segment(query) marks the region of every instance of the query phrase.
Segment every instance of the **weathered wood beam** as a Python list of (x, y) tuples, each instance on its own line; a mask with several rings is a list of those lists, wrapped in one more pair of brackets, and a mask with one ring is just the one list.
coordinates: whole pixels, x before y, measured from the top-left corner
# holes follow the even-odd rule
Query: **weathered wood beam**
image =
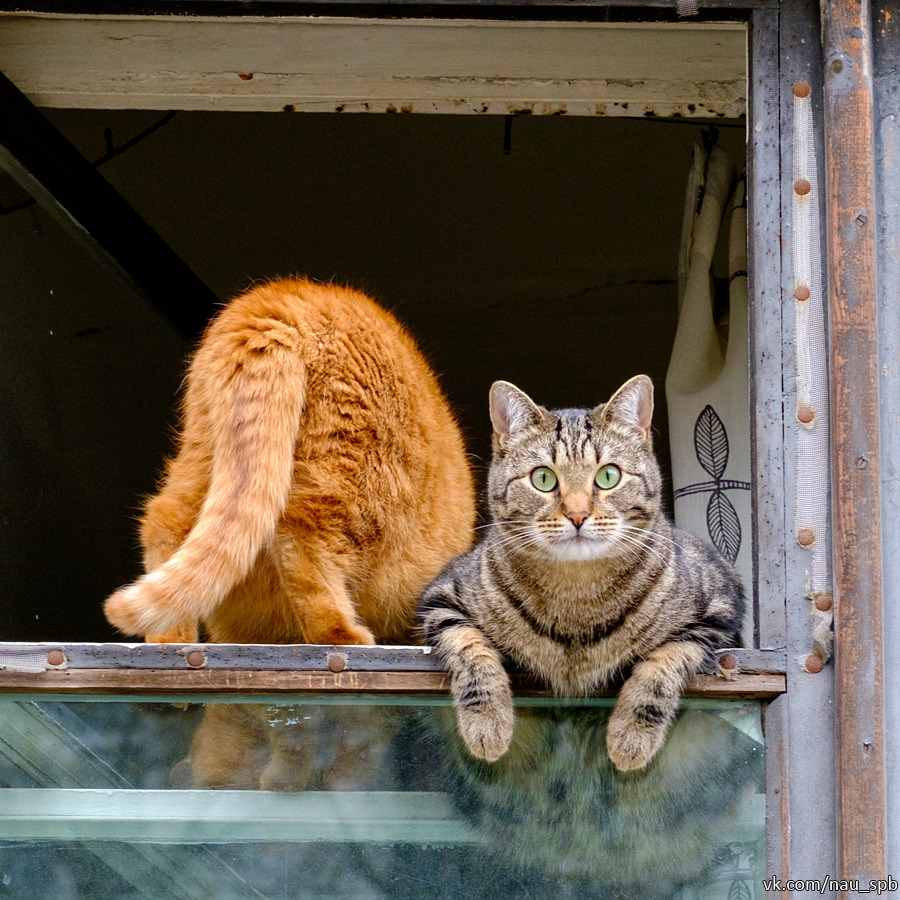
[[(675, 15), (675, 0), (426, 0), (294, 0), (33, 0), (27, 5), (30, 11), (70, 14), (106, 14), (212, 16), (271, 16), (306, 15), (327, 9), (329, 13), (359, 16), (398, 15), (398, 10), (417, 6), (428, 7), (430, 16), (447, 15), (458, 9), (471, 15), (473, 9), (502, 12), (504, 17), (511, 16), (517, 10), (532, 14), (541, 8), (619, 10), (643, 10), (650, 8)], [(699, 0), (699, 14), (715, 11), (734, 11), (739, 13), (749, 9), (778, 9), (779, 0)], [(0, 0), (0, 10), (18, 10), (22, 8), (21, 0)]]
[(746, 108), (746, 27), (740, 22), (662, 24), (658, 23), (451, 20), (412, 18), (384, 19), (317, 16), (302, 18), (151, 16), (50, 16), (0, 13), (0, 66), (28, 97), (40, 107), (227, 111), (619, 116), (646, 118), (738, 118)]
[(836, 648), (835, 655), (837, 741), (838, 873), (840, 879), (858, 879), (862, 885), (886, 875), (884, 691), (882, 616), (882, 584), (876, 264), (876, 228), (871, 4), (866, 0), (823, 0), (826, 175), (829, 305), (832, 375), (832, 462)]
[[(178, 644), (52, 644), (0, 643), (0, 691), (15, 693), (235, 693), (448, 693), (450, 676), (428, 646), (377, 646)], [(739, 672), (727, 679), (711, 674), (698, 675), (690, 681), (685, 695), (740, 699), (768, 699), (785, 691), (784, 653), (740, 649), (720, 652), (721, 667)], [(551, 692), (535, 679), (513, 675), (516, 691), (527, 696), (552, 696)], [(600, 696), (612, 697), (617, 691), (600, 692)]]
[[(0, 692), (7, 694), (41, 695), (45, 694), (202, 695), (265, 695), (320, 694), (324, 695), (397, 694), (449, 695), (450, 675), (440, 671), (308, 671), (204, 669), (189, 670), (151, 669), (74, 669), (36, 673), (0, 671)], [(698, 675), (689, 680), (683, 696), (733, 700), (746, 699), (764, 700), (774, 698), (785, 691), (785, 676), (781, 674), (743, 674), (727, 680), (709, 675)], [(535, 680), (515, 675), (512, 682), (517, 696), (553, 698), (553, 694)], [(614, 697), (615, 691), (601, 692), (597, 696)]]

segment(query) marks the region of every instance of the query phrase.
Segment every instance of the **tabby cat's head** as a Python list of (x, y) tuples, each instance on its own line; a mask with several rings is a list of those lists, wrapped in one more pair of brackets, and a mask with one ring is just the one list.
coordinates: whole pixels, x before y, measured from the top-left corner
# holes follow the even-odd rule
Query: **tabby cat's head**
[(642, 532), (655, 521), (660, 509), (661, 476), (653, 453), (650, 429), (653, 407), (653, 386), (648, 376), (639, 375), (626, 382), (608, 402), (590, 410), (548, 410), (534, 403), (526, 394), (507, 382), (498, 381), (491, 387), (490, 402), (494, 452), (489, 479), (489, 499), (494, 522), (508, 537), (507, 548), (537, 553), (560, 561), (586, 561), (633, 555), (643, 543)]

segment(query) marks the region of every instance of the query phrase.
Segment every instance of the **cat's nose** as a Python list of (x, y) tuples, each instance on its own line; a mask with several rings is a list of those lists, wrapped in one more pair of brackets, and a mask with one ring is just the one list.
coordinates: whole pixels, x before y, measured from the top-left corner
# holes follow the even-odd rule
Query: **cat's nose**
[(569, 520), (575, 525), (576, 529), (580, 529), (584, 522), (588, 517), (589, 514), (585, 512), (568, 512), (566, 515)]

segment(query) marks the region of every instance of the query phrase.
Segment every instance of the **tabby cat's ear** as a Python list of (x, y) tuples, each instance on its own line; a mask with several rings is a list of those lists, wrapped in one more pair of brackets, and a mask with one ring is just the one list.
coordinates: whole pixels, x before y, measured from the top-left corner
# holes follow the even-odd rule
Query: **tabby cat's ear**
[(602, 422), (614, 423), (635, 433), (644, 443), (651, 444), (651, 425), (653, 410), (653, 383), (647, 375), (638, 375), (626, 382), (612, 397), (606, 404), (599, 406), (591, 416)]
[(527, 426), (540, 424), (545, 415), (544, 411), (523, 392), (510, 383), (503, 381), (497, 381), (492, 386), (490, 392), (490, 415), (493, 426), (493, 448), (502, 450), (506, 448), (511, 438)]

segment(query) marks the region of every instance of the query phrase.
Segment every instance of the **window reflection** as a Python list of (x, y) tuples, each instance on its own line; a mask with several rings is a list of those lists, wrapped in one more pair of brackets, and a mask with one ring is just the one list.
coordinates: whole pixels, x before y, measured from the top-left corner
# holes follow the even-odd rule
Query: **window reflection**
[[(0, 868), (8, 896), (88, 896), (99, 899), (137, 896), (194, 896), (161, 889), (170, 871), (192, 872), (193, 884), (218, 882), (216, 897), (417, 897), (754, 898), (760, 889), (764, 854), (763, 756), (759, 704), (687, 700), (663, 750), (643, 773), (619, 773), (605, 755), (605, 729), (612, 705), (605, 701), (567, 705), (521, 701), (511, 751), (494, 765), (472, 758), (459, 740), (452, 708), (442, 699), (313, 698), (289, 704), (250, 703), (192, 704), (117, 702), (42, 703), (0, 702), (0, 778), (7, 789), (0, 797)], [(35, 797), (52, 798), (53, 817), (43, 814)], [(120, 817), (112, 831), (101, 819)]]

